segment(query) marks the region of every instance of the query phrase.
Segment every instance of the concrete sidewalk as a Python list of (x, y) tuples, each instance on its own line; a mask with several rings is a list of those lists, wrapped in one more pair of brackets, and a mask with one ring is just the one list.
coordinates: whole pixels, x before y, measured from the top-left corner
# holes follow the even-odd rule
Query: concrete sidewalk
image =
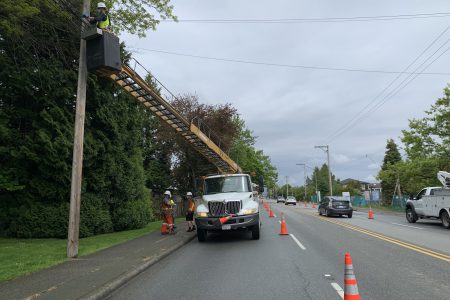
[(74, 259), (50, 268), (0, 284), (0, 299), (98, 299), (102, 298), (150, 266), (195, 238), (195, 232), (186, 232), (187, 226), (186, 222), (178, 222), (176, 234), (163, 236), (157, 231), (133, 240), (112, 247), (78, 259)]

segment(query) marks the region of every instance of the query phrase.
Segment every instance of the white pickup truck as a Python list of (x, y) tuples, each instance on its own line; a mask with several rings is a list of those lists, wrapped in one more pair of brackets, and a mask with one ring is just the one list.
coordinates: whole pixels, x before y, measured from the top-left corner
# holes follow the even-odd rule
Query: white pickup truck
[(440, 219), (445, 228), (450, 228), (450, 173), (441, 171), (438, 174), (438, 178), (442, 183), (444, 187), (427, 187), (420, 191), (414, 199), (409, 199), (406, 204), (406, 218), (409, 223), (415, 223), (418, 219), (422, 219), (426, 218), (431, 219)]
[(251, 232), (252, 239), (257, 240), (260, 238), (260, 232), (261, 224), (259, 216), (259, 203), (256, 191), (253, 191), (253, 186), (249, 175), (245, 174), (232, 174), (228, 175), (219, 175), (207, 176), (204, 181), (203, 196), (196, 199), (196, 216), (195, 221), (197, 229), (198, 242), (203, 242), (207, 239), (207, 232), (235, 230), (247, 230)]

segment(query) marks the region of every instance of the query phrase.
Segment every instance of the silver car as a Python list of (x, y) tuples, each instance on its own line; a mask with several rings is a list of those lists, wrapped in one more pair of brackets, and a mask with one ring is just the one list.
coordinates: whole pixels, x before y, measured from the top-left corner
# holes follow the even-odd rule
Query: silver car
[(277, 201), (277, 203), (282, 202), (284, 203), (285, 202), (285, 198), (282, 196), (278, 196)]
[(285, 205), (296, 205), (297, 203), (297, 202), (294, 196), (288, 196), (285, 202)]

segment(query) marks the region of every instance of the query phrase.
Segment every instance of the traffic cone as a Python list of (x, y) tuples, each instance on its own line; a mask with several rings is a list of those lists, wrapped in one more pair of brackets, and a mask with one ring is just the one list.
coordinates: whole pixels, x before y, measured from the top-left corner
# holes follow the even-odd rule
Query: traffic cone
[(312, 208), (315, 209), (316, 207), (314, 201), (312, 204)]
[(222, 225), (228, 221), (233, 215), (229, 215), (225, 217), (219, 218), (219, 220)]
[(360, 300), (360, 297), (358, 289), (356, 277), (355, 277), (353, 269), (352, 259), (349, 253), (345, 253), (345, 265), (344, 286), (344, 300)]
[(282, 211), (281, 216), (281, 224), (280, 235), (288, 235), (287, 227), (285, 221), (284, 214)]
[(369, 208), (368, 215), (368, 219), (373, 219), (373, 213), (371, 209), (372, 208)]
[(271, 208), (269, 206), (269, 217), (273, 218), (274, 216), (274, 214)]

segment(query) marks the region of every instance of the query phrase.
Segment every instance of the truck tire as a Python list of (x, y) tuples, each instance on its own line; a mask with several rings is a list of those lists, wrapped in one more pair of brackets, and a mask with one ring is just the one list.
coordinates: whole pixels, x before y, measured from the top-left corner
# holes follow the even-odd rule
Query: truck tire
[(406, 210), (406, 218), (409, 223), (414, 223), (416, 222), (418, 218), (416, 213), (415, 212), (413, 208), (409, 207)]
[(450, 229), (450, 219), (449, 215), (447, 211), (443, 211), (440, 215), (442, 224), (445, 228)]
[(255, 240), (259, 240), (260, 238), (260, 225), (258, 224), (259, 225), (254, 225), (251, 229), (252, 239)]
[(349, 217), (347, 218), (352, 218), (352, 213), (347, 215)]
[(207, 231), (204, 229), (197, 229), (197, 237), (199, 242), (205, 242), (207, 237)]

